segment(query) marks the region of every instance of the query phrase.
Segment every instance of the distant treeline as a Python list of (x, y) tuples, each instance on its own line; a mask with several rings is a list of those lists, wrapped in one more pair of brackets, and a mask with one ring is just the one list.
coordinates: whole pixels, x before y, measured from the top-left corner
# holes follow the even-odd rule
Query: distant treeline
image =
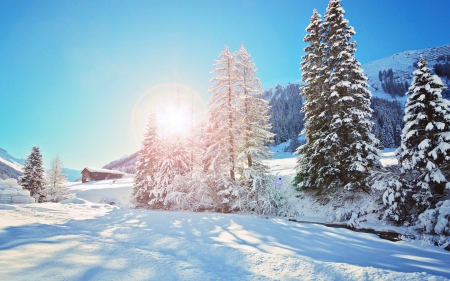
[(450, 55), (445, 55), (447, 56), (442, 55), (437, 58), (438, 63), (434, 65), (434, 68), (435, 74), (439, 76), (447, 79), (447, 83), (448, 83), (448, 79), (450, 79)]
[(394, 77), (393, 71), (390, 67), (390, 69), (381, 71), (380, 69), (379, 74), (379, 79), (381, 83), (383, 91), (387, 93), (391, 94), (392, 97), (399, 96), (401, 97), (405, 95), (405, 94), (408, 90), (409, 86), (408, 82), (395, 82)]
[[(278, 144), (291, 139), (291, 144), (286, 151), (294, 151), (300, 144), (297, 139), (304, 125), (304, 114), (300, 112), (303, 104), (300, 94), (300, 84), (289, 84), (287, 87), (277, 86), (275, 88), (264, 93), (266, 99), (269, 99), (271, 107), (271, 114), (272, 132), (276, 134), (275, 139), (275, 144)], [(379, 147), (398, 147), (400, 144), (401, 131), (403, 127), (403, 109), (401, 104), (396, 101), (389, 101), (381, 98), (373, 97), (371, 101), (371, 107), (373, 110), (372, 119), (374, 123), (372, 131), (376, 137), (380, 140)]]

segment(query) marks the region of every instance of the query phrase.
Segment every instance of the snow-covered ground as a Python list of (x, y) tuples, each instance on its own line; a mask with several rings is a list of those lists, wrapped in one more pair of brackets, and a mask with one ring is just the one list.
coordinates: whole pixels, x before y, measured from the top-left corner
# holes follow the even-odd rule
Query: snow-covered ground
[[(0, 280), (450, 280), (450, 253), (438, 247), (404, 241), (394, 242), (383, 240), (372, 234), (360, 233), (338, 228), (330, 228), (317, 224), (292, 222), (281, 218), (260, 218), (247, 215), (154, 211), (131, 209), (129, 203), (132, 187), (132, 178), (118, 180), (114, 183), (110, 180), (87, 183), (72, 183), (70, 189), (75, 197), (64, 202), (22, 205), (0, 204)], [(287, 177), (291, 175), (295, 164), (295, 158), (288, 157), (271, 161), (273, 171)], [(116, 202), (116, 206), (97, 203), (106, 199)]]

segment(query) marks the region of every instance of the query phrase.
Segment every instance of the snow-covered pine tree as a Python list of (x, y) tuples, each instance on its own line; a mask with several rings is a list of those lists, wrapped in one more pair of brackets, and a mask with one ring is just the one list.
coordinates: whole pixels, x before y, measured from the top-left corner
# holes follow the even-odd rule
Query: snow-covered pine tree
[(418, 171), (419, 175), (416, 180), (419, 188), (413, 197), (421, 204), (427, 206), (431, 196), (443, 194), (445, 187), (450, 189), (450, 101), (442, 98), (443, 83), (437, 75), (432, 75), (430, 70), (427, 66), (427, 62), (422, 56), (418, 62), (418, 69), (413, 72), (414, 76), (412, 84), (407, 92), (408, 98), (405, 108), (404, 122), (405, 122), (401, 137), (401, 147), (398, 148), (397, 153), (403, 172), (410, 171)]
[(148, 121), (147, 128), (138, 157), (135, 168), (133, 192), (133, 197), (135, 202), (138, 206), (145, 207), (150, 200), (150, 193), (155, 185), (155, 174), (157, 170), (157, 164), (161, 155), (156, 116), (153, 112), (151, 112)]
[(270, 110), (268, 102), (262, 98), (262, 89), (260, 81), (256, 76), (257, 69), (254, 62), (251, 58), (244, 45), (241, 45), (240, 49), (236, 52), (237, 88), (240, 97), (238, 109), (243, 122), (241, 123), (239, 153), (237, 159), (237, 166), (240, 176), (240, 182), (251, 190), (257, 187), (256, 182), (259, 182), (258, 178), (263, 178), (264, 175), (268, 173), (268, 167), (261, 162), (262, 158), (267, 158), (271, 156), (267, 144), (270, 143), (274, 136), (270, 131), (271, 127), (269, 110)]
[(220, 159), (222, 168), (228, 169), (230, 178), (235, 181), (235, 166), (237, 151), (237, 136), (240, 125), (236, 123), (240, 120), (237, 106), (239, 101), (238, 94), (236, 90), (236, 81), (237, 77), (236, 66), (236, 59), (234, 54), (230, 52), (228, 47), (225, 47), (223, 51), (219, 54), (219, 58), (213, 65), (217, 67), (211, 72), (217, 75), (210, 80), (212, 84), (208, 90), (212, 95), (209, 104), (209, 126), (213, 126), (217, 129), (213, 132), (216, 136), (209, 139), (214, 142), (217, 149), (214, 153), (216, 155), (207, 155), (212, 157), (214, 161)]
[(171, 206), (167, 206), (166, 196), (171, 192), (177, 192), (176, 187), (172, 185), (175, 177), (186, 175), (191, 169), (190, 156), (186, 141), (183, 138), (171, 136), (166, 136), (161, 143), (161, 155), (158, 160), (158, 164), (155, 175), (155, 185), (151, 192), (151, 200), (149, 201), (149, 205), (156, 208), (171, 208)]
[(328, 102), (328, 97), (324, 87), (327, 74), (325, 68), (323, 38), (323, 26), (321, 15), (314, 9), (309, 25), (306, 29), (307, 33), (303, 40), (309, 44), (305, 49), (306, 55), (302, 56), (303, 62), (301, 62), (302, 80), (307, 84), (300, 88), (305, 101), (301, 111), (305, 113), (305, 123), (303, 131), (301, 133), (305, 135), (307, 142), (298, 148), (296, 153), (300, 155), (298, 159), (296, 180), (300, 188), (309, 188), (314, 187), (320, 190), (337, 184), (334, 181), (340, 172), (339, 168), (329, 153), (330, 153), (329, 143), (325, 140), (330, 131), (330, 122), (332, 105)]
[(22, 170), (22, 175), (19, 179), (20, 185), (25, 189), (30, 190), (30, 195), (33, 197), (38, 197), (38, 202), (41, 203), (45, 195), (44, 193), (45, 179), (45, 171), (43, 167), (43, 163), (42, 156), (40, 152), (40, 148), (38, 146), (34, 146), (31, 152), (25, 161)]
[(326, 152), (339, 169), (339, 174), (334, 174), (335, 178), (330, 178), (331, 182), (342, 182), (347, 189), (358, 188), (365, 190), (364, 181), (372, 169), (379, 164), (379, 153), (375, 146), (377, 140), (370, 130), (374, 124), (371, 120), (372, 110), (370, 106), (371, 93), (368, 89), (367, 79), (359, 63), (355, 58), (356, 42), (350, 42), (351, 38), (355, 33), (354, 28), (348, 25), (348, 20), (344, 19), (345, 11), (340, 4), (341, 0), (330, 0), (326, 11), (323, 26), (324, 30), (325, 72), (326, 78), (324, 86), (327, 97), (326, 102), (328, 106), (328, 115), (331, 119), (330, 130), (324, 140), (330, 145)]
[(46, 184), (44, 192), (45, 194), (45, 201), (54, 202), (59, 202), (66, 199), (70, 197), (70, 192), (69, 194), (68, 188), (67, 175), (63, 173), (63, 165), (59, 157), (60, 156), (55, 156), (51, 163), (51, 167), (46, 177)]

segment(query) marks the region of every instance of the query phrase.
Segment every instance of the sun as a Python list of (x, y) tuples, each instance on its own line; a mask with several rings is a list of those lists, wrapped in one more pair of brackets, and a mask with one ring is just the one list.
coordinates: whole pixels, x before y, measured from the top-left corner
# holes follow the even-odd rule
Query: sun
[(148, 122), (150, 114), (155, 114), (157, 119), (158, 135), (165, 137), (170, 137), (174, 135), (177, 137), (182, 137), (191, 133), (194, 127), (201, 123), (205, 117), (207, 109), (207, 105), (203, 97), (197, 92), (184, 84), (176, 83), (164, 83), (153, 86), (142, 93), (135, 103), (130, 118), (130, 127), (134, 137), (136, 147), (140, 147), (147, 130)]
[(191, 122), (189, 114), (187, 112), (186, 108), (180, 106), (172, 105), (164, 107), (161, 113), (157, 114), (158, 126), (160, 130), (163, 135), (182, 135), (187, 133), (191, 127)]

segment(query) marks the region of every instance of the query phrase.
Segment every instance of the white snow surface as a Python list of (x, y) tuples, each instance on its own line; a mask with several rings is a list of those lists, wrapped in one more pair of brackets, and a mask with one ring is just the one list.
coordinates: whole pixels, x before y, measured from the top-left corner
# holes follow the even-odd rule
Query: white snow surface
[[(356, 232), (340, 228), (331, 228), (312, 223), (297, 223), (281, 218), (262, 218), (249, 215), (206, 213), (174, 212), (133, 209), (129, 201), (133, 183), (131, 177), (115, 181), (109, 180), (86, 183), (72, 183), (69, 188), (75, 197), (59, 203), (28, 204), (24, 205), (0, 204), (0, 280), (450, 280), (450, 253), (438, 247), (405, 241), (395, 242), (380, 239), (376, 235)], [(272, 171), (291, 178), (296, 161), (294, 157), (285, 154), (285, 158), (271, 160)], [(113, 201), (115, 206), (97, 203), (105, 197)]]
[(115, 170), (111, 170), (100, 168), (87, 167), (85, 168), (91, 172), (93, 172), (108, 173), (113, 174), (123, 174), (122, 172)]

